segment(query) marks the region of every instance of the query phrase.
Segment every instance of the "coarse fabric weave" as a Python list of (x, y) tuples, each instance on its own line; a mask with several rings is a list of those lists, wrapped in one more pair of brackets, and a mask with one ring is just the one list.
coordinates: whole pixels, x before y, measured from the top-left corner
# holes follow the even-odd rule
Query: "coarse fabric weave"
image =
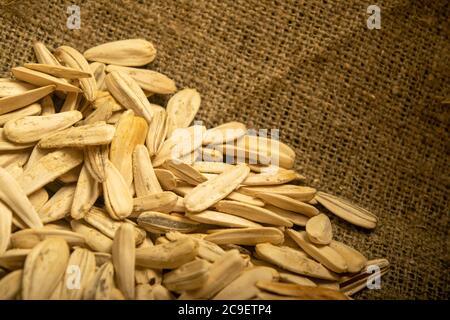
[[(370, 233), (333, 217), (336, 238), (355, 247), (371, 258), (387, 257), (392, 265), (388, 275), (383, 277), (380, 290), (365, 290), (355, 298), (386, 299), (449, 299), (449, 293), (449, 140), (449, 106), (441, 102), (450, 96), (450, 18), (449, 1), (398, 0), (372, 1), (337, 0), (279, 1), (242, 0), (118, 1), (25, 1), (1, 0), (0, 5), (0, 61), (2, 76), (8, 76), (10, 68), (35, 59), (32, 47), (33, 40), (43, 41), (53, 49), (65, 43), (81, 51), (107, 41), (140, 37), (152, 41), (158, 50), (157, 59), (148, 67), (174, 78), (179, 88), (190, 87), (198, 89), (202, 97), (202, 105), (198, 116), (208, 127), (232, 120), (242, 121), (252, 128), (280, 128), (281, 140), (293, 146), (297, 153), (296, 168), (306, 176), (308, 185), (347, 198), (379, 216), (379, 225)], [(381, 10), (381, 30), (369, 30), (367, 26), (367, 6), (377, 4)], [(77, 4), (81, 10), (81, 30), (71, 30), (67, 28), (68, 5)]]

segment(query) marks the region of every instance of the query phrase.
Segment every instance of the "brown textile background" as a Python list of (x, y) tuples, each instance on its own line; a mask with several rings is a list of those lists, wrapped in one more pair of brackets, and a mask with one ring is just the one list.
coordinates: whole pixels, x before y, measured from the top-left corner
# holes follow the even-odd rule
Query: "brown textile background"
[[(82, 51), (94, 45), (112, 40), (141, 37), (151, 40), (158, 49), (157, 59), (150, 67), (174, 78), (180, 88), (187, 86), (197, 88), (202, 95), (202, 106), (198, 117), (209, 126), (232, 120), (240, 120), (256, 128), (281, 128), (281, 138), (295, 147), (297, 154), (297, 169), (308, 177), (308, 183), (323, 190), (346, 197), (379, 215), (380, 225), (371, 233), (335, 219), (337, 238), (353, 245), (371, 258), (386, 257), (392, 262), (391, 272), (382, 280), (382, 290), (365, 290), (356, 298), (419, 299), (449, 299), (449, 293), (449, 146), (449, 105), (440, 104), (443, 99), (450, 96), (450, 23), (450, 6), (448, 1), (415, 1), (399, 0), (375, 1), (324, 0), (274, 1), (243, 0), (167, 1), (20, 1), (2, 0), (0, 10), (0, 70), (6, 77), (11, 67), (34, 60), (32, 45), (34, 38), (43, 41), (53, 48), (66, 43)], [(73, 31), (66, 27), (67, 7), (70, 3), (81, 6), (81, 30)], [(368, 30), (366, 9), (371, 3), (381, 6), (381, 30)]]

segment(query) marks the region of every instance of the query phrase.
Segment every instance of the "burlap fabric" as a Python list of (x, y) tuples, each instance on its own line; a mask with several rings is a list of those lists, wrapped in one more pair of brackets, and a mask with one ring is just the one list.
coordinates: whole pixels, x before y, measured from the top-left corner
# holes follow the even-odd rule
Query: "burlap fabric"
[[(307, 1), (212, 1), (72, 1), (15, 1), (0, 8), (0, 64), (4, 77), (11, 67), (33, 60), (32, 41), (38, 38), (54, 48), (65, 43), (82, 51), (98, 43), (125, 38), (142, 37), (153, 41), (158, 50), (157, 60), (149, 67), (174, 77), (179, 87), (196, 87), (202, 95), (202, 106), (197, 118), (202, 120), (209, 126), (232, 120), (240, 120), (255, 128), (281, 128), (281, 139), (291, 144), (297, 152), (297, 169), (308, 177), (308, 183), (320, 189), (346, 197), (379, 215), (379, 226), (370, 233), (334, 218), (336, 237), (354, 246), (371, 258), (386, 257), (392, 262), (392, 271), (383, 279), (381, 290), (365, 290), (356, 298), (388, 298), (449, 299), (449, 259), (448, 251), (449, 207), (449, 107), (440, 102), (450, 95), (449, 26), (449, 1), (339, 1), (335, 0)], [(67, 8), (72, 3), (81, 7), (81, 30), (69, 30), (66, 25)], [(381, 9), (381, 30), (369, 30), (366, 25), (367, 7), (376, 3)]]

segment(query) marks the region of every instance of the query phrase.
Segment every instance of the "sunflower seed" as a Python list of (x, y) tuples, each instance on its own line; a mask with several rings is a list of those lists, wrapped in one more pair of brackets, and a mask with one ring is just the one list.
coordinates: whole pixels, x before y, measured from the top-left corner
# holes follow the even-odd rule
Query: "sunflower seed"
[(347, 201), (339, 198), (335, 196), (322, 192), (318, 192), (315, 198), (317, 201), (331, 212), (346, 221), (353, 224), (364, 228), (371, 229), (375, 228), (377, 223), (377, 219), (375, 215), (366, 210)]
[(365, 288), (366, 288), (368, 283), (373, 283), (371, 282), (375, 281), (376, 277), (385, 275), (389, 270), (388, 268), (383, 268), (379, 273), (373, 274), (367, 273), (357, 281), (354, 282), (346, 285), (341, 285), (340, 290), (343, 293), (348, 296), (351, 296)]
[(303, 202), (309, 201), (315, 197), (316, 189), (308, 187), (286, 184), (282, 185), (260, 186), (243, 186), (238, 190), (245, 194), (256, 196), (261, 193), (271, 193), (278, 194), (290, 197), (300, 201), (305, 201)]
[[(90, 69), (95, 79), (97, 86), (98, 90), (105, 90), (106, 88), (105, 80), (106, 74), (106, 65), (102, 63), (98, 62), (94, 62), (89, 64)], [(97, 94), (97, 99), (99, 95), (99, 91)]]
[(158, 233), (172, 231), (185, 232), (191, 232), (198, 228), (199, 223), (187, 218), (179, 216), (173, 215), (175, 214), (170, 215), (157, 212), (147, 211), (141, 214), (140, 214), (137, 220), (139, 226), (150, 232)]
[(245, 135), (242, 139), (238, 141), (238, 145), (242, 145), (246, 150), (258, 150), (259, 153), (265, 154), (276, 161), (281, 168), (289, 169), (293, 167), (296, 155), (294, 150), (287, 145), (275, 139), (267, 138), (259, 136), (249, 135)]
[(37, 88), (33, 85), (22, 81), (10, 79), (0, 79), (0, 98), (5, 97), (18, 95), (30, 90)]
[(51, 153), (52, 150), (48, 149), (42, 149), (35, 145), (33, 149), (29, 155), (28, 160), (24, 165), (23, 163), (24, 170), (28, 169), (30, 167), (35, 163), (41, 158), (50, 153)]
[(295, 212), (311, 217), (318, 215), (319, 213), (318, 209), (310, 205), (305, 203), (280, 194), (261, 193), (257, 195), (266, 203), (286, 210)]
[(33, 103), (31, 105), (21, 109), (11, 112), (5, 114), (0, 116), (0, 126), (4, 126), (7, 122), (12, 121), (18, 120), (28, 116), (35, 116), (41, 113), (42, 109), (41, 105), (38, 103)]
[(278, 266), (283, 269), (302, 275), (315, 278), (330, 280), (337, 280), (338, 276), (330, 271), (320, 264), (313, 260), (308, 258), (304, 252), (286, 247), (280, 247), (266, 243), (256, 244), (256, 249), (257, 257)]
[[(223, 145), (215, 145), (215, 149), (221, 152), (225, 157), (227, 163), (231, 163), (236, 164), (240, 163), (255, 164), (266, 164), (272, 162), (269, 154), (257, 151), (258, 150), (250, 149), (248, 150), (240, 146), (229, 144), (225, 144)], [(256, 183), (265, 183), (264, 180), (267, 177), (258, 178), (258, 176), (255, 178), (257, 179)]]
[(83, 160), (83, 155), (79, 151), (72, 149), (62, 149), (50, 153), (44, 156), (25, 169), (23, 174), (17, 181), (26, 194), (30, 194), (41, 188), (50, 182), (54, 181), (58, 177), (79, 165)]
[[(42, 227), (43, 225), (36, 211), (27, 197), (24, 191), (20, 186), (16, 180), (4, 169), (0, 167), (0, 200), (11, 209), (14, 214), (27, 226), (31, 228)], [(40, 188), (36, 188), (34, 191)]]
[(111, 117), (113, 112), (112, 109), (112, 105), (107, 103), (100, 106), (99, 106), (95, 109), (82, 121), (80, 121), (77, 125), (93, 124), (94, 123), (100, 121), (105, 121), (105, 122)]
[(242, 184), (248, 186), (253, 186), (278, 185), (288, 183), (296, 178), (296, 172), (292, 170), (288, 170), (280, 168), (276, 172), (272, 172), (256, 174), (251, 174), (244, 180)]
[(251, 205), (260, 207), (264, 207), (264, 202), (259, 199), (249, 196), (248, 196), (237, 191), (232, 191), (226, 198), (227, 200), (231, 200), (240, 202)]
[(204, 126), (195, 125), (187, 128), (176, 129), (173, 133), (168, 139), (164, 141), (159, 151), (155, 156), (152, 162), (155, 168), (163, 164), (166, 160), (170, 160), (179, 159), (182, 157), (190, 154), (201, 146), (202, 136), (206, 129)]
[(121, 40), (102, 44), (89, 49), (84, 52), (84, 56), (91, 61), (104, 62), (102, 63), (124, 66), (141, 66), (149, 63), (153, 61), (156, 55), (156, 50), (151, 42), (141, 39), (129, 39), (127, 40)]
[(98, 182), (91, 176), (88, 170), (86, 165), (84, 165), (79, 176), (73, 198), (73, 202), (71, 208), (71, 217), (78, 220), (82, 218), (92, 207), (96, 201), (99, 196), (100, 192), (100, 186)]
[(197, 170), (190, 165), (176, 160), (166, 160), (163, 165), (164, 168), (166, 168), (172, 172), (180, 179), (192, 185), (197, 185), (208, 180), (208, 179)]
[(30, 90), (13, 96), (9, 96), (0, 98), (0, 115), (28, 106), (46, 96), (55, 90), (56, 86), (54, 84), (45, 86)]
[(59, 61), (56, 58), (47, 48), (44, 43), (37, 41), (33, 43), (33, 47), (36, 57), (39, 63), (43, 64), (56, 65), (61, 65)]
[(91, 176), (98, 182), (104, 182), (106, 175), (105, 170), (106, 162), (108, 159), (109, 150), (107, 145), (100, 146), (89, 146), (85, 147), (84, 152), (84, 162)]
[[(55, 56), (63, 62), (67, 66), (71, 68), (79, 70), (87, 73), (91, 73), (90, 67), (83, 55), (73, 48), (66, 46), (60, 46), (55, 52)], [(86, 99), (91, 102), (95, 100), (97, 91), (97, 87), (94, 76), (92, 75), (87, 78), (80, 78), (79, 80), (81, 88)]]
[(228, 122), (206, 131), (202, 141), (203, 145), (208, 145), (221, 144), (233, 141), (238, 139), (243, 136), (247, 132), (247, 128), (243, 123), (237, 122)]
[(246, 300), (254, 298), (258, 294), (259, 290), (255, 285), (260, 281), (270, 281), (274, 280), (278, 278), (278, 272), (274, 269), (266, 267), (255, 267), (245, 270), (242, 274), (223, 289), (212, 299), (217, 300)]
[(290, 273), (280, 272), (279, 274), (279, 278), (280, 282), (290, 283), (295, 284), (306, 286), (315, 287), (317, 287), (316, 283), (307, 278), (302, 276), (296, 275)]
[(7, 138), (5, 133), (5, 129), (1, 128), (0, 129), (0, 151), (14, 151), (32, 148), (34, 144), (33, 143), (23, 144), (17, 143), (12, 141)]
[(283, 233), (279, 230), (275, 228), (265, 227), (253, 227), (251, 228), (229, 229), (213, 233), (205, 237), (204, 240), (219, 244), (255, 245), (259, 243), (264, 243), (281, 244), (284, 238)]
[(193, 167), (202, 173), (206, 173), (219, 174), (223, 173), (226, 169), (232, 168), (233, 166), (229, 164), (221, 162), (203, 161), (198, 161), (193, 164)]
[(105, 164), (105, 180), (103, 184), (103, 195), (105, 203), (106, 208), (108, 212), (112, 218), (120, 220), (125, 218), (129, 216), (133, 209), (133, 200), (129, 190), (128, 185), (116, 167), (108, 160)]
[(83, 296), (84, 291), (95, 274), (95, 268), (96, 266), (94, 254), (89, 250), (82, 248), (75, 248), (69, 258), (68, 264), (61, 289), (60, 298), (66, 300), (80, 300)]
[(143, 117), (149, 124), (151, 122), (153, 115), (153, 111), (152, 107), (144, 93), (135, 80), (126, 74), (115, 71), (108, 74), (105, 79), (105, 82), (109, 91), (116, 100), (125, 108), (130, 109), (136, 113), (136, 115)]
[(112, 249), (113, 240), (112, 240), (95, 229), (89, 226), (85, 223), (81, 221), (73, 220), (70, 222), (72, 228), (74, 232), (78, 233), (85, 237), (86, 244), (93, 250), (97, 252), (110, 253)]
[(309, 242), (307, 234), (304, 231), (300, 232), (290, 229), (286, 232), (304, 251), (316, 260), (321, 263), (329, 269), (337, 273), (343, 273), (347, 271), (347, 264), (344, 258), (336, 251), (329, 246), (325, 245), (319, 246)]
[(67, 92), (81, 92), (81, 89), (62, 80), (62, 79), (37, 71), (33, 70), (23, 67), (16, 67), (11, 69), (14, 76), (19, 80), (41, 87), (49, 85), (54, 85), (56, 86), (55, 90)]
[(230, 250), (213, 263), (210, 268), (209, 276), (204, 285), (196, 290), (187, 291), (180, 296), (179, 299), (183, 300), (190, 299), (188, 300), (197, 299), (207, 299), (211, 298), (237, 278), (245, 266), (245, 263), (237, 250)]
[(154, 247), (136, 249), (136, 265), (147, 268), (164, 269), (174, 269), (194, 259), (197, 254), (198, 245), (195, 241), (189, 238), (182, 238), (182, 239), (164, 244), (155, 245)]
[(64, 186), (55, 193), (38, 211), (39, 216), (43, 223), (47, 223), (59, 220), (63, 218), (70, 213), (71, 208), (75, 191), (75, 185), (68, 185)]
[(2, 152), (0, 155), (0, 167), (6, 168), (7, 167), (11, 165), (13, 165), (24, 166), (28, 160), (30, 156), (29, 150), (20, 150), (16, 151)]
[(221, 151), (213, 149), (214, 148), (208, 148), (202, 147), (201, 149), (196, 150), (199, 154), (196, 158), (195, 160), (192, 164), (196, 161), (216, 162), (220, 162), (223, 161), (224, 156)]
[(93, 278), (89, 282), (84, 292), (83, 298), (86, 300), (93, 300), (91, 299), (100, 300), (110, 300), (113, 298), (114, 280), (114, 268), (112, 262), (106, 262), (97, 270)]
[(157, 154), (160, 150), (162, 146), (167, 135), (168, 128), (167, 119), (167, 114), (164, 108), (154, 108), (152, 121), (149, 123), (149, 127), (148, 132), (146, 139), (146, 145), (148, 149), (149, 156), (153, 156)]
[(65, 184), (68, 184), (77, 182), (81, 172), (82, 166), (83, 165), (80, 165), (76, 167), (58, 177), (56, 181), (61, 182)]
[(76, 147), (91, 146), (108, 144), (112, 141), (115, 131), (114, 126), (106, 124), (105, 122), (98, 122), (77, 127), (72, 127), (46, 136), (38, 142), (39, 147), (44, 148), (53, 148)]
[(107, 72), (111, 72), (116, 71), (126, 73), (134, 79), (139, 85), (142, 89), (152, 93), (163, 94), (171, 94), (175, 92), (177, 88), (174, 81), (165, 75), (158, 72), (152, 70), (133, 68), (121, 66), (109, 65), (106, 69)]
[(165, 169), (154, 169), (155, 174), (160, 184), (164, 190), (169, 190), (167, 191), (174, 190), (177, 186), (177, 179), (174, 174), (170, 171)]
[(8, 247), (10, 239), (12, 223), (12, 213), (10, 209), (1, 201), (0, 202), (0, 256), (4, 254), (4, 253)]
[(261, 227), (261, 225), (240, 217), (228, 214), (210, 210), (206, 210), (199, 213), (191, 214), (187, 214), (187, 217), (195, 221), (202, 223), (223, 226), (233, 228), (244, 228), (257, 227)]
[(203, 211), (214, 204), (227, 196), (238, 187), (241, 182), (246, 178), (249, 172), (249, 168), (245, 164), (241, 164), (229, 169), (228, 169), (221, 174), (214, 178), (204, 182), (195, 187), (185, 198), (185, 204), (187, 209), (191, 212), (198, 212)]
[(134, 184), (137, 197), (142, 197), (149, 196), (153, 194), (161, 193), (163, 191), (159, 183), (151, 162), (149, 154), (147, 149), (143, 144), (138, 144), (135, 148), (133, 154), (132, 160), (133, 166), (133, 170)]
[(12, 177), (16, 179), (22, 175), (23, 171), (23, 167), (17, 164), (12, 164), (6, 167), (5, 168), (5, 169)]
[(235, 201), (225, 200), (221, 200), (215, 205), (215, 209), (220, 212), (222, 212), (238, 216), (256, 222), (269, 224), (277, 226), (285, 226), (290, 227), (294, 224), (287, 219), (280, 216), (264, 208), (258, 206), (254, 206), (249, 204)]
[(367, 258), (363, 256), (360, 252), (348, 246), (341, 242), (335, 241), (334, 240), (328, 245), (332, 248), (342, 256), (346, 262), (348, 272), (352, 273), (356, 273), (362, 270), (362, 269), (367, 263)]
[(109, 157), (111, 161), (121, 174), (129, 187), (133, 181), (133, 167), (132, 160), (133, 152), (136, 146), (144, 143), (148, 128), (146, 121), (143, 118), (134, 116), (132, 111), (127, 111), (122, 116), (116, 125), (116, 130), (111, 144)]
[(168, 133), (169, 137), (175, 130), (175, 129), (188, 127), (193, 120), (200, 107), (201, 99), (200, 94), (194, 89), (186, 88), (179, 91), (173, 96), (172, 96), (168, 102), (166, 109), (168, 116), (168, 126), (169, 124)]
[(304, 215), (300, 214), (290, 211), (286, 210), (270, 205), (265, 205), (264, 208), (265, 209), (270, 211), (277, 215), (278, 215), (290, 221), (295, 225), (305, 227), (307, 223), (310, 218)]
[(113, 220), (106, 212), (96, 207), (92, 207), (90, 211), (85, 215), (83, 219), (89, 224), (111, 239), (113, 239), (116, 232), (120, 226), (124, 223), (128, 223), (134, 226), (135, 235), (135, 239), (136, 245), (141, 244), (144, 240), (146, 236), (145, 231), (139, 228), (132, 222), (128, 220), (120, 221)]
[(315, 244), (324, 245), (330, 244), (333, 236), (332, 231), (332, 226), (330, 221), (328, 217), (324, 214), (320, 214), (309, 219), (306, 225), (306, 233), (309, 241)]
[(116, 275), (118, 287), (127, 299), (133, 299), (135, 294), (134, 290), (135, 276), (134, 278), (135, 266), (135, 246), (133, 226), (126, 224), (122, 224), (115, 234), (112, 250), (112, 259)]
[(48, 200), (49, 196), (48, 192), (43, 188), (42, 188), (29, 195), (28, 197), (31, 203), (37, 212), (39, 211)]
[(9, 140), (19, 143), (28, 143), (38, 141), (50, 133), (68, 128), (78, 121), (82, 119), (82, 114), (78, 111), (68, 111), (46, 116), (29, 116), (13, 121), (7, 122), (4, 127), (4, 133)]
[(172, 291), (183, 292), (181, 291), (192, 290), (197, 289), (204, 285), (207, 279), (208, 279), (210, 263), (203, 260), (195, 260), (185, 264), (174, 270), (165, 274), (163, 280), (163, 285)]
[[(366, 262), (366, 270), (361, 270), (360, 272), (350, 276), (346, 276), (342, 277), (339, 284), (341, 292), (345, 293), (346, 295), (350, 296), (360, 291), (366, 287), (368, 283), (370, 283), (375, 280), (377, 276), (382, 276), (388, 272), (390, 265), (388, 260), (384, 259), (377, 259), (371, 260)], [(368, 272), (370, 266), (377, 266), (381, 272), (376, 272), (374, 273)]]
[(92, 108), (97, 109), (104, 105), (110, 105), (112, 108), (113, 114), (119, 111), (126, 111), (108, 91), (98, 91), (96, 98), (92, 103)]
[(23, 271), (21, 270), (17, 270), (8, 274), (2, 278), (0, 280), (0, 300), (11, 300), (15, 299), (18, 294), (20, 293), (22, 284), (22, 279)]
[(6, 251), (1, 255), (0, 256), (0, 267), (10, 270), (15, 270), (23, 268), (24, 263), (27, 256), (30, 253), (31, 249), (10, 249)]
[(144, 211), (155, 211), (163, 213), (167, 213), (171, 212), (177, 201), (178, 197), (174, 193), (167, 191), (164, 192), (156, 193), (147, 196), (135, 198), (133, 200), (133, 215), (140, 213)]
[(35, 63), (25, 63), (24, 66), (26, 68), (44, 73), (56, 77), (68, 79), (74, 79), (91, 77), (91, 73), (82, 71), (75, 69), (58, 65), (47, 64)]
[(62, 278), (66, 269), (67, 263), (69, 259), (69, 249), (66, 242), (64, 240), (56, 238), (51, 238), (38, 243), (28, 255), (25, 262), (22, 279), (22, 289), (21, 293), (24, 300), (44, 299), (48, 299)]
[(37, 245), (42, 241), (48, 239), (57, 237), (63, 239), (71, 246), (84, 246), (85, 242), (84, 236), (71, 231), (52, 228), (46, 226), (42, 228), (26, 229), (16, 232), (11, 235), (11, 243), (12, 247), (22, 249), (29, 249), (33, 248)]

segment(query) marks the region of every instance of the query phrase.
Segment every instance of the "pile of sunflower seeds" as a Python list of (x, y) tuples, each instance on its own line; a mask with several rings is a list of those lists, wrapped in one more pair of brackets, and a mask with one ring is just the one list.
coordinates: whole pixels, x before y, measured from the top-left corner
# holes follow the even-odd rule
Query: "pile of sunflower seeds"
[[(61, 46), (52, 53), (40, 41), (34, 44), (37, 61), (12, 69), (13, 79), (0, 79), (0, 299), (348, 299), (371, 281), (387, 272), (390, 263), (385, 259), (369, 260), (356, 250), (334, 239), (331, 221), (320, 209), (365, 229), (374, 229), (378, 220), (373, 214), (345, 200), (303, 185), (304, 177), (294, 171), (295, 151), (273, 137), (250, 134), (243, 123), (231, 122), (209, 129), (193, 121), (201, 103), (200, 94), (193, 88), (177, 89), (175, 82), (164, 74), (141, 68), (155, 59), (156, 51), (152, 43), (141, 39), (130, 39), (103, 44), (81, 53), (70, 46)], [(172, 95), (165, 108), (148, 102), (151, 95)], [(378, 273), (367, 273), (369, 267), (377, 269)]]

